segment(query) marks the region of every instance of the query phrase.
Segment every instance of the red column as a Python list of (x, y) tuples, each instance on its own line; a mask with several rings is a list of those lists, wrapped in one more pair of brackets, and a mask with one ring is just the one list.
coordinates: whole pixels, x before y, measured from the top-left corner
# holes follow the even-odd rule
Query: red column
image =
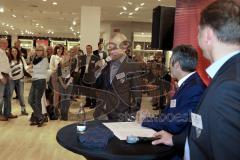
[(197, 71), (203, 80), (205, 84), (209, 85), (209, 79), (205, 71), (205, 70), (209, 65), (210, 64), (208, 60), (203, 57), (202, 52), (198, 44), (198, 26), (200, 19), (200, 14), (201, 10), (214, 0), (176, 0), (176, 9), (175, 20), (174, 41), (174, 46), (176, 46), (182, 44), (190, 44), (195, 48), (196, 48), (198, 52), (199, 60), (197, 68)]

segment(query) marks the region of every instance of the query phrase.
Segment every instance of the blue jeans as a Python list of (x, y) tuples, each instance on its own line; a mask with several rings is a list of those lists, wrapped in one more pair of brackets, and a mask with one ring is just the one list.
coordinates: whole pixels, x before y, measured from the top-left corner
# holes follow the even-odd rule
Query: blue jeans
[(68, 113), (70, 105), (71, 98), (73, 87), (71, 83), (67, 88), (68, 89), (64, 89), (61, 84), (59, 84), (60, 86), (60, 94), (61, 98), (60, 105), (61, 119), (64, 120), (68, 120)]
[(41, 120), (43, 117), (42, 112), (42, 108), (41, 99), (43, 95), (46, 88), (46, 80), (44, 79), (38, 79), (40, 80), (36, 80), (32, 81), (32, 85), (30, 91), (28, 99), (28, 103), (29, 103), (33, 110), (33, 115), (32, 113), (33, 118), (37, 119), (37, 121)]
[(21, 79), (17, 80), (11, 80), (10, 83), (10, 94), (12, 98), (13, 92), (16, 86), (16, 92), (18, 93), (15, 93), (19, 96), (18, 99), (20, 103), (21, 108), (22, 107), (25, 107), (24, 94), (24, 79)]
[(3, 99), (4, 104), (3, 107), (3, 114), (6, 118), (7, 117), (11, 115), (11, 104), (10, 89), (10, 81), (8, 81), (6, 85), (5, 84)]
[(2, 115), (3, 109), (3, 97), (4, 93), (5, 85), (4, 85), (0, 83), (0, 115)]

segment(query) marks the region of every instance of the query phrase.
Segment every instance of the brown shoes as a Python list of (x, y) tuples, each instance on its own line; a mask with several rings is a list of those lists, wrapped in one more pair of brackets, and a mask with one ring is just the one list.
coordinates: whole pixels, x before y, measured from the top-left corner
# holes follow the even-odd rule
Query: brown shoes
[(6, 118), (13, 119), (18, 117), (19, 116), (11, 114)]
[(4, 116), (0, 115), (0, 121), (8, 121), (8, 118)]

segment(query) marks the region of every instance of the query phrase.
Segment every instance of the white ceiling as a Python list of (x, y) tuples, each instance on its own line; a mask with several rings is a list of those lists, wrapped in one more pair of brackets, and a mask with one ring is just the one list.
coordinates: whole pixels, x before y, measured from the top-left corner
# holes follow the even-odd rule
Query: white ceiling
[[(176, 4), (176, 0), (160, 0), (162, 1), (154, 0), (48, 0), (44, 2), (43, 0), (0, 0), (0, 7), (4, 7), (4, 12), (0, 14), (0, 34), (10, 34), (21, 35), (21, 31), (25, 33), (22, 35), (32, 35), (25, 32), (32, 32), (34, 36), (45, 36), (62, 37), (77, 38), (69, 28), (72, 26), (75, 32), (79, 31), (80, 27), (80, 18), (81, 6), (101, 6), (101, 22), (110, 21), (124, 21), (147, 22), (151, 22), (152, 14), (152, 9), (159, 5), (166, 6), (170, 6), (174, 7)], [(124, 12), (123, 7), (124, 6), (128, 7), (126, 13), (120, 15), (120, 12)], [(133, 11), (137, 7), (141, 8), (137, 11)], [(75, 26), (72, 24), (74, 20), (77, 22)], [(52, 3), (56, 2), (58, 3), (55, 7)], [(132, 16), (127, 15), (131, 12), (133, 12)], [(145, 4), (143, 6), (139, 5), (143, 3)], [(13, 17), (14, 14), (17, 17)], [(38, 26), (35, 24), (39, 24)]]

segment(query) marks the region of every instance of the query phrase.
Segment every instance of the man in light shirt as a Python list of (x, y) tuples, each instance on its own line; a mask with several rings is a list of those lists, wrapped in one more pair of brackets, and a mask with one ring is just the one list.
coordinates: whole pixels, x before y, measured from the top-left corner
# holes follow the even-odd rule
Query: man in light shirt
[(199, 160), (213, 159), (214, 160), (224, 160), (228, 159), (235, 160), (240, 160), (239, 148), (240, 140), (240, 68), (240, 2), (235, 0), (219, 0), (214, 2), (202, 11), (198, 34), (199, 44), (203, 51), (204, 56), (209, 59), (212, 63), (206, 70), (212, 81), (203, 96), (201, 101), (197, 107), (196, 112), (191, 114), (192, 125), (182, 134), (174, 136), (165, 131), (160, 131), (153, 136), (159, 137), (159, 139), (151, 143), (155, 145), (160, 144), (173, 145), (178, 148), (184, 148), (184, 159)]
[[(9, 89), (9, 80), (8, 79), (10, 75), (11, 70), (10, 67), (9, 60), (6, 54), (5, 50), (6, 50), (8, 46), (8, 42), (6, 39), (2, 38), (1, 40), (0, 38), (0, 121), (7, 121), (9, 117), (10, 118), (16, 118), (17, 116), (11, 114), (11, 108), (9, 105), (3, 104), (3, 95), (4, 97), (6, 92), (7, 93), (6, 89)], [(7, 86), (8, 88), (6, 88)]]

